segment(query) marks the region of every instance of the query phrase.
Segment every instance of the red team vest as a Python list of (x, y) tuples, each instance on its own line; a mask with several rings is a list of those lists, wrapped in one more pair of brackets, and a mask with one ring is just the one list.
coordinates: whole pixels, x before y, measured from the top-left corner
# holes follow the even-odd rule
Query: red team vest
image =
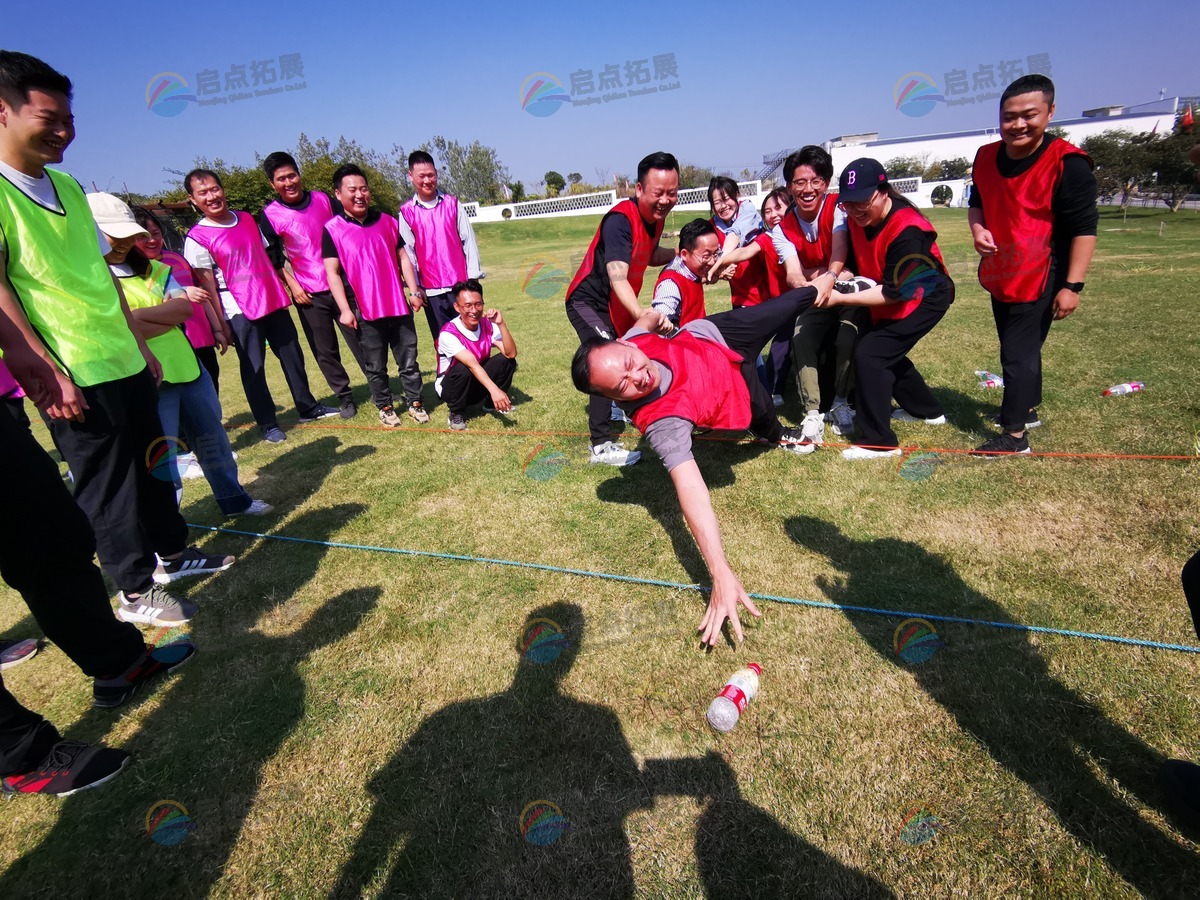
[(786, 271), (779, 257), (770, 233), (765, 232), (758, 235), (753, 241), (762, 249), (759, 255), (763, 262), (763, 280), (765, 299), (772, 299), (780, 296), (788, 290), (788, 286), (786, 282)]
[(704, 301), (704, 287), (701, 282), (689, 279), (685, 276), (668, 268), (664, 268), (657, 279), (656, 286), (664, 281), (670, 281), (674, 283), (679, 291), (681, 298), (680, 316), (678, 326), (681, 327), (691, 321), (705, 317), (706, 313)]
[(209, 226), (198, 222), (187, 235), (207, 250), (223, 274), (227, 289), (232, 295), (239, 309), (249, 320), (257, 320), (290, 305), (290, 301), (264, 249), (262, 234), (254, 218), (245, 212), (235, 212), (236, 224), (228, 228)]
[[(763, 261), (759, 255), (736, 265), (735, 272), (729, 283), (733, 307), (753, 306), (777, 295), (773, 294), (764, 294), (765, 288), (764, 284), (765, 276)], [(717, 217), (713, 216), (710, 220), (717, 231), (723, 245), (729, 228)], [(754, 240), (752, 236), (743, 246)], [(749, 204), (749, 201), (742, 201), (742, 204)]]
[[(885, 281), (886, 258), (890, 244), (905, 228), (914, 226), (936, 235), (932, 225), (922, 214), (912, 207), (902, 206), (893, 211), (880, 233), (872, 240), (867, 239), (864, 229), (851, 219), (847, 222), (851, 242), (858, 268), (858, 273), (881, 284)], [(906, 301), (868, 307), (873, 323), (883, 320), (906, 318), (919, 306), (924, 295), (924, 290), (918, 287), (913, 296)], [(944, 261), (935, 242), (931, 247), (931, 252), (944, 273)], [(890, 279), (893, 284), (902, 284), (905, 273), (893, 272)], [(912, 260), (915, 265), (920, 265), (920, 260)]]
[(670, 339), (654, 334), (639, 334), (630, 340), (651, 359), (666, 366), (673, 373), (670, 388), (664, 395), (635, 409), (632, 414), (633, 423), (641, 432), (657, 420), (668, 417), (679, 417), (699, 427), (727, 430), (742, 430), (749, 426), (751, 418), (749, 391), (741, 374), (742, 356), (718, 343), (701, 339), (684, 330)]
[(309, 294), (326, 292), (330, 291), (322, 256), (322, 243), (324, 224), (333, 217), (331, 201), (327, 195), (319, 191), (310, 191), (309, 202), (301, 209), (294, 209), (276, 200), (267, 205), (263, 213), (277, 233), (289, 260), (298, 283)]
[(805, 269), (822, 268), (828, 266), (832, 250), (833, 225), (837, 202), (836, 196), (826, 193), (817, 216), (817, 241), (810, 241), (798, 223), (795, 207), (789, 208), (780, 222), (780, 226), (791, 243), (796, 247), (801, 264)]
[[(644, 274), (663, 231), (665, 222), (656, 223), (653, 236), (648, 237), (636, 202), (627, 198), (615, 205), (603, 218), (577, 272), (566, 293), (568, 300), (576, 289), (591, 272), (595, 263), (595, 253), (605, 221), (609, 216), (617, 214), (623, 215), (629, 220), (632, 236), (632, 250), (627, 279), (635, 294), (639, 294), (643, 282)], [(609, 313), (618, 337), (634, 327), (635, 321), (610, 291)]]
[(466, 255), (458, 231), (458, 201), (453, 195), (441, 194), (441, 200), (431, 209), (418, 204), (415, 196), (401, 206), (399, 213), (414, 233), (414, 247), (422, 282), (427, 289), (447, 288), (467, 279)]
[(1077, 154), (1090, 160), (1086, 153), (1065, 140), (1056, 139), (1047, 144), (1042, 155), (1030, 169), (1016, 177), (1006, 178), (1000, 175), (997, 160), (1002, 141), (986, 145), (977, 151), (972, 172), (975, 182), (980, 188), (986, 227), (992, 234), (998, 251), (993, 255), (981, 258), (978, 274), (980, 284), (998, 301), (1008, 303), (1032, 302), (1038, 299), (1045, 289), (1051, 263), (1053, 222), (1052, 201), (1062, 175), (1064, 157)]

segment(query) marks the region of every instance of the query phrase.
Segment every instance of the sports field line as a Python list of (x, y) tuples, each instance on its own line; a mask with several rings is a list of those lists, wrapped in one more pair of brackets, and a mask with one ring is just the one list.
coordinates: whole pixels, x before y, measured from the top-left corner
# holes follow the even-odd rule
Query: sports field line
[[(279, 534), (269, 534), (189, 523), (189, 527), (218, 533), (337, 549), (372, 552), (521, 568), (612, 581), (707, 593), (711, 589), (700, 585), (680, 583), (657, 579), (562, 567), (547, 564), (481, 557), (451, 553), (315, 540)], [(1024, 632), (1085, 639), (1153, 649), (1200, 654), (1200, 646), (1175, 644), (1127, 637), (1016, 623), (836, 603), (749, 592), (752, 599), (791, 605), (891, 617), (917, 618), (946, 623), (971, 625)]]

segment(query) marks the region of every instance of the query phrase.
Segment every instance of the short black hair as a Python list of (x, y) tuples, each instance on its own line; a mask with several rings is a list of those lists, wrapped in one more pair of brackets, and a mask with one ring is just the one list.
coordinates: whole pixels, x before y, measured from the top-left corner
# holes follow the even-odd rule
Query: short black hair
[(637, 172), (637, 184), (644, 184), (645, 177), (649, 171), (653, 169), (679, 172), (679, 165), (675, 155), (660, 151), (649, 154), (639, 162)]
[(415, 150), (409, 154), (407, 164), (410, 171), (418, 164), (424, 163), (436, 166), (432, 155), (426, 151), (422, 150)]
[(790, 184), (796, 169), (805, 166), (812, 168), (816, 175), (827, 183), (832, 181), (834, 170), (832, 157), (824, 148), (818, 145), (806, 145), (788, 156), (784, 162), (783, 171), (785, 182)]
[(680, 231), (679, 249), (690, 251), (694, 249), (699, 238), (708, 234), (716, 234), (716, 228), (709, 219), (697, 218), (685, 224)]
[(715, 176), (710, 181), (707, 192), (707, 198), (711, 206), (713, 199), (713, 195), (718, 190), (722, 191), (728, 197), (736, 200), (739, 196), (739, 188), (737, 182), (728, 176)]
[(764, 199), (760, 211), (765, 210), (766, 204), (773, 199), (783, 204), (785, 208), (791, 206), (793, 199), (790, 193), (786, 188), (780, 187), (772, 190)]
[(333, 173), (332, 182), (334, 190), (338, 191), (344, 178), (351, 176), (360, 176), (369, 184), (369, 180), (361, 168), (349, 162), (338, 167)]
[(0, 50), (0, 99), (17, 111), (28, 102), (30, 90), (61, 93), (71, 100), (73, 88), (71, 80), (35, 56), (16, 51)]
[(1049, 106), (1053, 106), (1055, 99), (1055, 88), (1051, 79), (1044, 75), (1038, 74), (1028, 74), (1020, 77), (1008, 85), (1001, 96), (1000, 103), (1001, 108), (1012, 97), (1035, 92), (1042, 92), (1045, 103)]
[(598, 336), (590, 336), (583, 341), (575, 353), (572, 361), (571, 370), (572, 381), (577, 390), (586, 394), (597, 394), (591, 384), (590, 357), (595, 350), (615, 342), (611, 339)]
[(203, 168), (196, 168), (187, 173), (184, 178), (184, 186), (187, 193), (191, 196), (193, 182), (206, 178), (210, 178), (216, 181), (217, 185), (223, 188), (223, 185), (217, 173), (209, 169)]
[(479, 294), (482, 298), (484, 291), (483, 286), (479, 280), (474, 278), (467, 279), (456, 283), (450, 289), (454, 300), (457, 301), (459, 294), (464, 291), (474, 292)]
[(299, 175), (299, 168), (294, 158), (288, 153), (284, 151), (276, 151), (269, 154), (262, 162), (262, 168), (269, 180), (273, 180), (274, 175), (277, 170), (286, 166), (291, 166)]

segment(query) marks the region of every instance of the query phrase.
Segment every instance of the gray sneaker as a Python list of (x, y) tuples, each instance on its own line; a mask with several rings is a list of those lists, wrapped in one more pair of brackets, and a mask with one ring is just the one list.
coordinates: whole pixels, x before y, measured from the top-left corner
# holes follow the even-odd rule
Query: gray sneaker
[(855, 411), (845, 402), (835, 404), (825, 416), (834, 434), (838, 436), (849, 437), (854, 433), (854, 425)]
[(119, 606), (117, 613), (118, 618), (128, 622), (164, 626), (186, 625), (198, 610), (195, 605), (176, 596), (157, 584), (153, 584), (137, 598), (128, 598), (124, 592), (119, 592)]
[(451, 412), (448, 415), (448, 420), (449, 428), (454, 431), (465, 431), (469, 429), (463, 417), (461, 414)]

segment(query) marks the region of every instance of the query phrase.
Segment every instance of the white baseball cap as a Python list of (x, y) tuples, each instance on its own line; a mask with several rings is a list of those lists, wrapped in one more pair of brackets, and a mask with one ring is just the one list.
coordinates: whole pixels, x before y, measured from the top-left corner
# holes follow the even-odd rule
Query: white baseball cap
[(90, 207), (97, 225), (106, 236), (116, 239), (121, 239), (139, 236), (148, 236), (148, 232), (137, 223), (130, 207), (118, 197), (106, 192), (94, 192), (86, 195)]

